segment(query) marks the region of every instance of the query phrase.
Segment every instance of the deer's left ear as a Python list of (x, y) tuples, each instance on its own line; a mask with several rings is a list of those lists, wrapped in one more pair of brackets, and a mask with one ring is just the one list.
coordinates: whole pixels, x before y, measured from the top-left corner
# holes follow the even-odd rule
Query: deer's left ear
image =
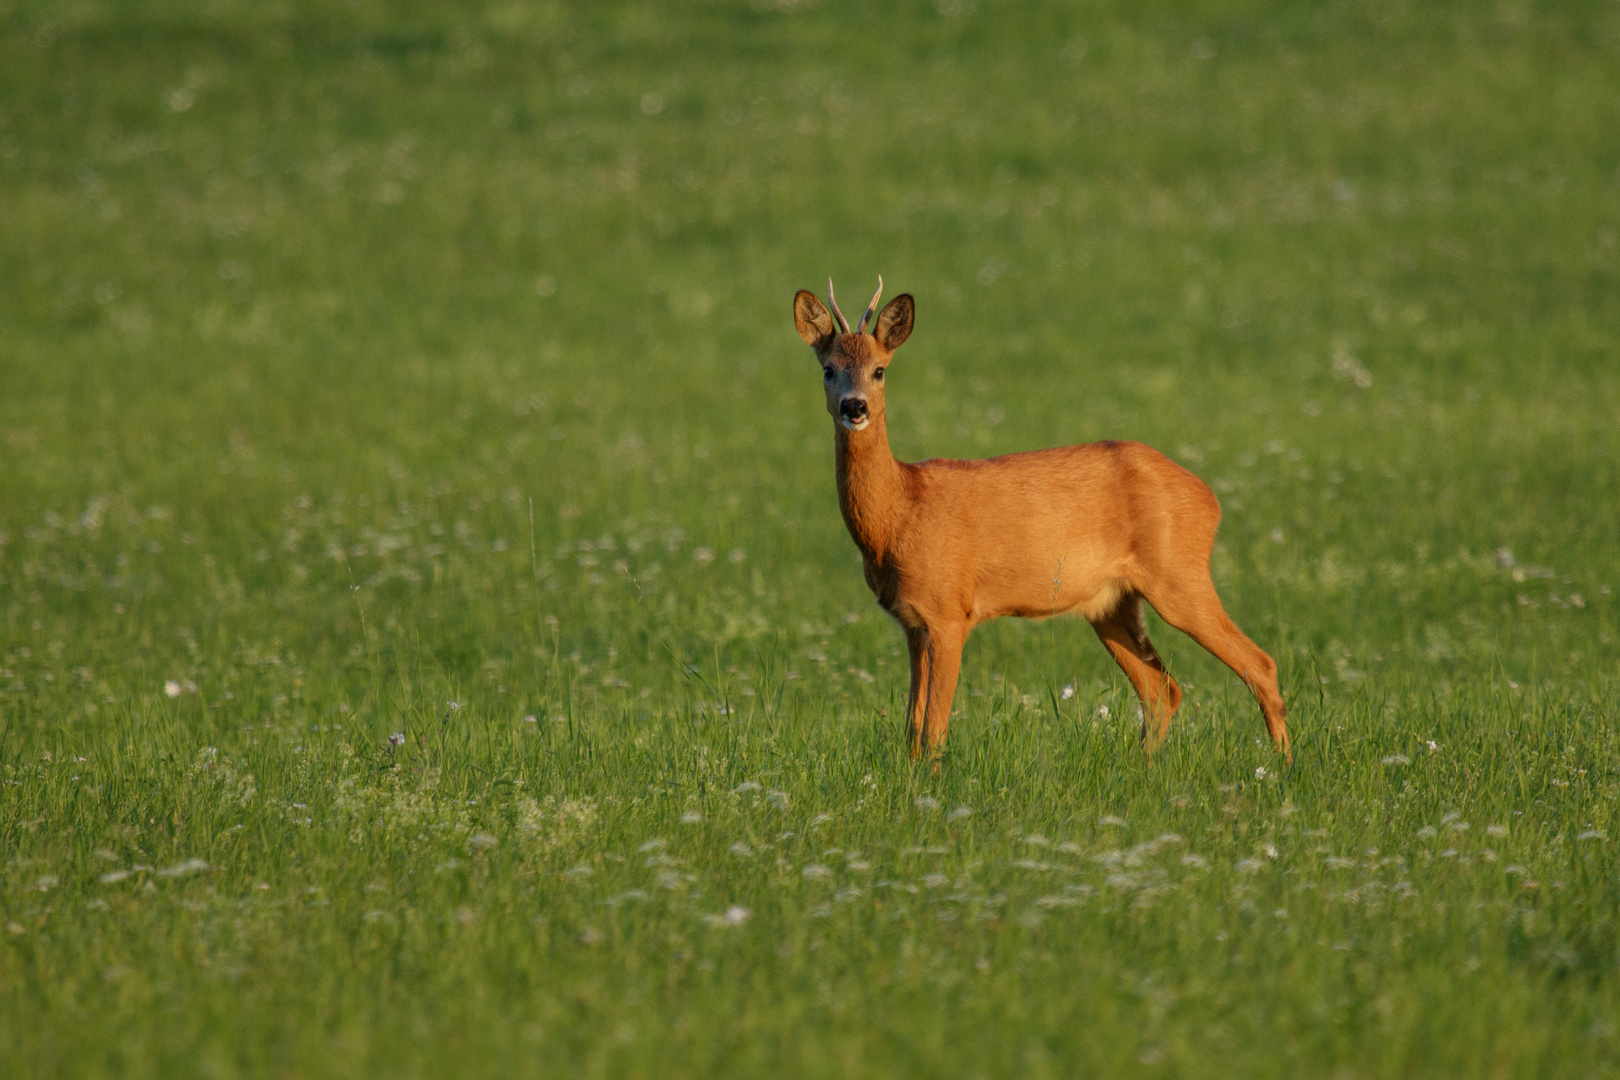
[(814, 294), (806, 290), (799, 290), (794, 299), (794, 318), (797, 331), (806, 344), (820, 350), (833, 335), (835, 330), (832, 317), (825, 307)]
[(914, 323), (914, 298), (908, 293), (896, 297), (879, 313), (874, 330), (874, 336), (881, 347), (888, 352), (893, 352), (910, 337)]

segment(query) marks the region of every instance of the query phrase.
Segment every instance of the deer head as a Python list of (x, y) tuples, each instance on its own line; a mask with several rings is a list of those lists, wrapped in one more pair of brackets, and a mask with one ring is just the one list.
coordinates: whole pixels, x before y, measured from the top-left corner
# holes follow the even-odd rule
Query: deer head
[(878, 316), (870, 334), (864, 330), (882, 295), (882, 281), (880, 276), (878, 289), (856, 328), (852, 331), (837, 305), (829, 278), (829, 301), (832, 313), (807, 289), (797, 292), (794, 302), (795, 327), (803, 340), (814, 349), (821, 365), (828, 412), (848, 431), (861, 431), (884, 412), (884, 374), (895, 350), (911, 335), (914, 319), (914, 302), (911, 294), (902, 294), (890, 302)]

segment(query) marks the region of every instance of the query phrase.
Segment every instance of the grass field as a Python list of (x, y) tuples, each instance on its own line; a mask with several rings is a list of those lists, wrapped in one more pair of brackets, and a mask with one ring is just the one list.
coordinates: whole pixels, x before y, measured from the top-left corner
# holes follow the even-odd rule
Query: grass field
[[(344, 4), (0, 0), (0, 1073), (9, 1076), (1620, 1076), (1620, 625), (1620, 8), (1611, 2), (1039, 3)], [(888, 380), (890, 430), (900, 457), (977, 456), (1108, 437), (1148, 441), (1202, 475), (1226, 509), (1213, 572), (1234, 619), (1281, 664), (1297, 762), (1282, 763), (1242, 685), (1189, 640), (1155, 622), (1154, 636), (1189, 693), (1166, 749), (1143, 756), (1130, 689), (1082, 622), (998, 623), (970, 639), (947, 756), (936, 774), (905, 759), (903, 637), (872, 603), (837, 509), (819, 369), (792, 330), (791, 296), (832, 274), (854, 306), (876, 282), (917, 295), (918, 327)]]

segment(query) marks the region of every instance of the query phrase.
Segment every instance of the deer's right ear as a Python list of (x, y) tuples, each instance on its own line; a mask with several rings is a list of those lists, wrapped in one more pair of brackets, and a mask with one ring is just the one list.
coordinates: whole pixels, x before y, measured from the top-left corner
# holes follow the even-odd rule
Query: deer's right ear
[(834, 334), (835, 329), (832, 317), (825, 307), (814, 294), (806, 290), (799, 290), (794, 299), (794, 318), (797, 331), (805, 343), (820, 350)]

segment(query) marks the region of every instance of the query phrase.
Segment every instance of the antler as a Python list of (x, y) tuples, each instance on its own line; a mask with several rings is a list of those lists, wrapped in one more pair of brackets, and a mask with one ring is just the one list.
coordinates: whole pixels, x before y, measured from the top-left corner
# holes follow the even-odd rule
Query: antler
[(864, 332), (866, 322), (875, 314), (883, 289), (883, 281), (879, 274), (878, 287), (865, 313), (862, 317), (856, 333)]
[(829, 277), (828, 283), (829, 301), (833, 313), (843, 332), (847, 334), (851, 332), (849, 324), (839, 308), (834, 297), (832, 278)]

